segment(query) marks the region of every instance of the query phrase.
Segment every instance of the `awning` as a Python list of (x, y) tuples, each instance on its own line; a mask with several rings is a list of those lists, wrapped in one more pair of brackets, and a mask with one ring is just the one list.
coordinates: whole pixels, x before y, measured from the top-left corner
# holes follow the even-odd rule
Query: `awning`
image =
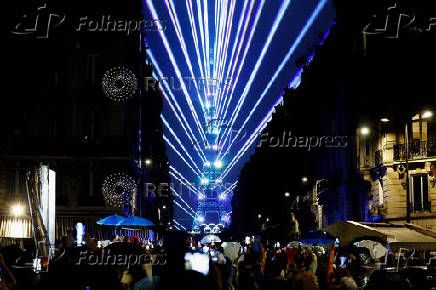
[[(86, 232), (90, 234), (90, 236), (99, 240), (110, 240), (114, 233), (113, 227), (109, 227), (98, 225), (96, 222), (101, 218), (97, 217), (56, 217), (56, 240), (60, 242), (62, 236), (66, 235), (67, 229), (74, 229), (77, 222), (80, 221), (86, 226)], [(0, 238), (33, 238), (33, 232), (32, 223), (30, 218), (15, 218), (7, 216), (0, 216)], [(125, 230), (118, 229), (117, 234), (122, 235), (134, 235), (145, 239), (150, 238), (150, 231), (144, 227), (140, 229), (134, 229), (129, 231), (129, 233)]]
[(353, 222), (355, 221), (340, 221), (327, 227), (326, 231), (340, 239), (341, 244), (348, 244), (359, 240), (372, 238), (390, 245), (390, 249), (396, 250), (400, 248), (405, 248), (419, 250), (436, 250), (436, 240), (435, 235), (429, 235), (415, 227), (404, 225), (395, 225), (384, 223), (376, 224)]

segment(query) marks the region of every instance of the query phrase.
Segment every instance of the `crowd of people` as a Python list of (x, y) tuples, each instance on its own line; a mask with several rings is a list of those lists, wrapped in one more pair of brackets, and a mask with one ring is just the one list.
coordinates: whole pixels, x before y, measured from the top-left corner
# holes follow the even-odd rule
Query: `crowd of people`
[[(48, 273), (35, 274), (31, 268), (16, 267), (13, 262), (15, 258), (10, 249), (3, 248), (1, 251), (8, 253), (8, 260), (0, 256), (1, 289), (133, 289), (177, 289), (244, 290), (258, 289), (262, 290), (289, 289), (307, 290), (316, 289), (379, 289), (378, 286), (385, 285), (382, 280), (365, 281), (359, 259), (351, 253), (342, 251), (333, 244), (323, 246), (309, 245), (293, 242), (280, 246), (279, 242), (263, 241), (260, 236), (250, 236), (241, 241), (230, 241), (222, 242), (218, 240), (204, 241), (180, 232), (169, 232), (159, 242), (146, 239), (142, 240), (135, 236), (130, 237), (116, 236), (113, 240), (96, 242), (90, 237), (85, 235), (82, 243), (78, 245), (70, 231), (65, 238), (62, 247), (51, 261)], [(403, 277), (400, 283), (390, 283), (399, 289), (416, 289), (408, 279)], [(150, 257), (142, 262), (130, 264), (131, 257)], [(89, 257), (100, 257), (95, 260), (88, 258), (79, 263), (84, 250)], [(109, 254), (115, 256), (111, 263), (96, 262), (105, 260)], [(435, 262), (428, 266), (428, 271), (436, 272)], [(52, 285), (62, 285), (58, 288)]]
[[(359, 289), (345, 266), (336, 268), (333, 259), (329, 261), (322, 261), (330, 258), (330, 253), (334, 258), (334, 251), (329, 251), (327, 254), (322, 247), (310, 247), (306, 245), (300, 244), (293, 246), (280, 247), (278, 243), (274, 243), (269, 247), (264, 245), (261, 241), (260, 237), (253, 236), (242, 243), (240, 249), (236, 258), (231, 262), (228, 256), (225, 256), (225, 262), (211, 264), (212, 272), (216, 272), (220, 273), (220, 280), (215, 281), (219, 289), (318, 289), (321, 287), (327, 289)], [(222, 254), (226, 253), (223, 244), (214, 244), (208, 247), (215, 250)], [(320, 251), (315, 254), (312, 248)], [(321, 259), (321, 265), (317, 264)]]

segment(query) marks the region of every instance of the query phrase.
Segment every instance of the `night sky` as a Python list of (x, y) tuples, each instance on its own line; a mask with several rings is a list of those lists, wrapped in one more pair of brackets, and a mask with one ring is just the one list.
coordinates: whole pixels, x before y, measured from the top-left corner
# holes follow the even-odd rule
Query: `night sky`
[[(298, 69), (296, 61), (302, 57), (307, 57), (312, 53), (314, 45), (318, 44), (334, 22), (335, 12), (331, 1), (296, 0), (292, 1), (275, 1), (267, 0), (261, 10), (262, 1), (255, 1), (237, 62), (233, 77), (229, 74), (230, 89), (234, 87), (233, 94), (227, 94), (227, 114), (222, 110), (219, 118), (226, 116), (223, 123), (232, 128), (234, 143), (222, 159), (224, 171), (246, 143), (246, 152), (234, 161), (234, 165), (228, 172), (222, 182), (232, 184), (237, 181), (240, 170), (253, 152), (257, 141), (247, 143), (260, 124), (265, 125), (273, 111), (272, 107), (280, 98), (284, 87), (288, 87)], [(155, 31), (148, 32), (146, 41), (149, 48), (149, 60), (153, 62), (155, 77), (161, 80), (161, 85), (171, 105), (165, 100), (162, 114), (167, 123), (164, 127), (164, 134), (167, 139), (167, 153), (172, 167), (191, 183), (198, 184), (199, 180), (194, 163), (202, 170), (203, 161), (171, 108), (173, 106), (180, 118), (180, 112), (175, 105), (170, 93), (162, 82), (166, 82), (193, 132), (192, 139), (202, 144), (200, 134), (186, 97), (182, 90), (174, 65), (178, 68), (181, 77), (202, 78), (199, 62), (205, 72), (207, 67), (203, 57), (201, 31), (206, 34), (205, 25), (198, 25), (204, 21), (204, 1), (192, 1), (192, 18), (195, 24), (200, 59), (198, 59), (188, 10), (185, 1), (144, 1), (144, 11), (145, 19), (160, 19), (163, 32)], [(239, 44), (236, 40), (237, 29), (244, 1), (236, 1), (233, 14), (231, 18), (232, 28), (223, 30), (225, 35), (230, 34), (227, 46), (223, 45), (222, 51), (227, 53), (225, 65), (223, 69), (224, 75), (229, 71), (229, 62), (234, 43)], [(202, 128), (206, 123), (201, 103), (205, 106), (207, 94), (203, 85), (197, 93), (192, 82), (191, 89), (187, 91)], [(214, 60), (214, 44), (219, 42), (215, 39), (215, 17), (217, 10), (213, 1), (207, 1), (210, 60)], [(181, 43), (169, 14), (175, 4), (173, 17), (178, 19), (182, 39), (192, 67), (191, 73)], [(187, 228), (191, 228), (192, 218), (179, 207), (175, 207), (175, 218)], [(181, 196), (195, 211), (197, 198), (188, 194), (188, 190), (184, 189)], [(243, 63), (243, 56), (252, 30), (252, 38)], [(237, 117), (231, 122), (230, 117), (240, 103)], [(248, 10), (251, 3), (247, 3), (243, 18), (245, 22), (249, 14)], [(197, 3), (201, 3), (201, 20), (200, 22)], [(230, 142), (222, 142), (225, 152), (228, 148)], [(185, 149), (186, 153), (171, 132), (171, 129)], [(254, 30), (257, 11), (261, 12)], [(252, 111), (262, 94), (264, 95), (254, 111)], [(167, 49), (174, 55), (174, 64)], [(284, 59), (292, 47), (291, 56)], [(162, 38), (161, 34), (166, 37), (167, 46)], [(263, 49), (263, 61), (259, 61)], [(265, 48), (270, 36), (269, 47)], [(175, 150), (179, 151), (186, 163)], [(274, 33), (274, 23), (278, 24)], [(245, 23), (241, 22), (242, 32)], [(181, 205), (180, 198), (175, 198)], [(168, 141), (176, 148), (169, 146)], [(236, 138), (238, 130), (241, 134)], [(173, 178), (174, 184), (179, 182)], [(205, 35), (202, 41), (206, 42)], [(240, 66), (240, 73), (237, 77)]]

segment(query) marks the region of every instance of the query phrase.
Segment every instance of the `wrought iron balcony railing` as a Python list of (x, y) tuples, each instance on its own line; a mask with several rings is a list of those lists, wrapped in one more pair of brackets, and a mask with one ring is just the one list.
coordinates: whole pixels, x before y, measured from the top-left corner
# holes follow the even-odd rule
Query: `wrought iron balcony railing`
[[(408, 147), (408, 159), (418, 159), (430, 157), (436, 157), (436, 140), (430, 140), (426, 141), (411, 141)], [(404, 144), (397, 144), (393, 146), (394, 154), (394, 161), (405, 160), (406, 152)]]

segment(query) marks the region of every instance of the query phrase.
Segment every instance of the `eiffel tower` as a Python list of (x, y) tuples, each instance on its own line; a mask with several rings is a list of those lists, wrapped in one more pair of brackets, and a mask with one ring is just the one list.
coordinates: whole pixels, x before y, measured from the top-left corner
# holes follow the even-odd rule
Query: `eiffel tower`
[(195, 231), (201, 231), (205, 233), (218, 233), (223, 230), (227, 222), (226, 218), (229, 211), (229, 204), (228, 199), (223, 182), (219, 177), (222, 171), (223, 164), (221, 160), (217, 160), (218, 153), (221, 148), (219, 133), (220, 135), (219, 121), (216, 116), (216, 111), (214, 106), (210, 100), (206, 101), (207, 116), (207, 123), (205, 127), (205, 134), (207, 142), (203, 147), (203, 151), (207, 161), (203, 164), (202, 173), (202, 177), (200, 181), (200, 194), (198, 198), (198, 204), (196, 212), (196, 218), (194, 219), (192, 229)]

